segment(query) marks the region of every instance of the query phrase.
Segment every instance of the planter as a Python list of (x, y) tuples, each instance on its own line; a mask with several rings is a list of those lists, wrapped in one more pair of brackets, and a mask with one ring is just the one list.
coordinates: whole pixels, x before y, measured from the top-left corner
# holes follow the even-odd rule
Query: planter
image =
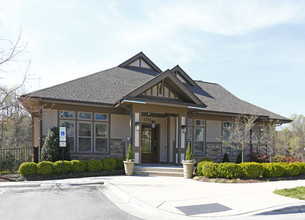
[(133, 175), (134, 167), (134, 161), (123, 161), (124, 165), (125, 173), (128, 177), (129, 176)]
[(191, 178), (193, 177), (194, 163), (184, 162), (183, 162), (184, 178)]

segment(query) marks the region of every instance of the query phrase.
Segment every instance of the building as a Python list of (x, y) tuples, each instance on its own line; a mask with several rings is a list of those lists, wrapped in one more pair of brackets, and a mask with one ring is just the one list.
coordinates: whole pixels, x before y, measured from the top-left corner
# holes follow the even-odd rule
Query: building
[(238, 152), (232, 149), (222, 148), (222, 141), (223, 135), (231, 119), (239, 115), (256, 115), (258, 120), (276, 120), (281, 123), (291, 122), (288, 119), (239, 99), (218, 84), (194, 80), (178, 65), (165, 71), (160, 70), (144, 53), (141, 52), (116, 67), (61, 84), (20, 96), (20, 100), (32, 115), (33, 125), (33, 146), (37, 147), (42, 146), (41, 140), (46, 136), (49, 129), (55, 126), (66, 126), (71, 155), (75, 159), (123, 158), (126, 154), (127, 145), (131, 142), (135, 155), (135, 163), (161, 163), (180, 164), (184, 158), (187, 145), (189, 141), (195, 158), (211, 158), (218, 162), (225, 152), (231, 157), (236, 157)]

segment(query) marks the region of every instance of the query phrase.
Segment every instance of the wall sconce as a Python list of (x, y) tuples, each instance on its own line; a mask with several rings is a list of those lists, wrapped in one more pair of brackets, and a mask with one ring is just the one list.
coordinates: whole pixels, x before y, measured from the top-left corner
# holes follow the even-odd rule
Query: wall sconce
[(135, 126), (137, 131), (141, 130), (140, 129), (140, 122), (135, 122)]
[(153, 119), (151, 126), (153, 128), (155, 128), (155, 121)]
[(187, 129), (186, 125), (182, 125), (181, 128), (183, 133), (186, 133)]

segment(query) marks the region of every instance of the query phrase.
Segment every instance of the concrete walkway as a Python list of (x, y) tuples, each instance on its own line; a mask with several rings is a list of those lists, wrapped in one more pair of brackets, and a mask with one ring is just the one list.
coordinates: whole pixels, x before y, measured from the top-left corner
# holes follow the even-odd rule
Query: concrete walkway
[(273, 193), (274, 189), (291, 188), (301, 186), (305, 186), (305, 180), (281, 181), (276, 182), (254, 183), (239, 184), (235, 183), (214, 183), (200, 182), (179, 177), (124, 176), (110, 176), (108, 177), (96, 177), (60, 180), (44, 181), (38, 181), (15, 183), (0, 183), (0, 193), (7, 188), (26, 187), (45, 187), (53, 185), (58, 186), (76, 186), (92, 184), (100, 185), (104, 183), (105, 187), (99, 187), (110, 200), (123, 210), (131, 214), (144, 219), (185, 219), (203, 217), (230, 218), (234, 216), (251, 216), (266, 212), (269, 213), (275, 210), (284, 211), (294, 213), (305, 213), (305, 201), (280, 196)]

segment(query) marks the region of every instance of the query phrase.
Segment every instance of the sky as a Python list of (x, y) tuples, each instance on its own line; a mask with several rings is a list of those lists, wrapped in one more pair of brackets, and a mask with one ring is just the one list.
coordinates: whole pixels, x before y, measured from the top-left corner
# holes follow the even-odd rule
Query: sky
[(305, 115), (305, 1), (289, 0), (290, 1), (274, 0), (263, 1), (249, 0), (174, 1), (160, 0), (147, 1), (141, 0), (128, 1), (80, 0), (54, 0), (50, 1), (38, 0), (0, 0), (0, 48), (7, 48), (10, 40), (15, 42), (21, 32), (21, 46), (26, 46), (25, 50), (14, 61), (0, 67), (0, 85), (10, 87), (19, 85), (23, 80), (26, 71), (27, 75), (23, 91), (28, 92), (48, 87), (116, 66), (138, 53), (142, 51), (162, 70), (172, 69), (177, 63), (195, 80), (218, 83), (241, 99), (286, 117), (290, 117), (293, 113)]

